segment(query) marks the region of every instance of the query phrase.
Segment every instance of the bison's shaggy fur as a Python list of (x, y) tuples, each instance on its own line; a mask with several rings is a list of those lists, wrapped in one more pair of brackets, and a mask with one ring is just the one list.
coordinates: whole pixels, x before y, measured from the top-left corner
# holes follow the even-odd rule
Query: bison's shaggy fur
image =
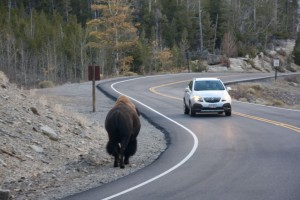
[(133, 103), (127, 97), (122, 95), (117, 100), (114, 107), (109, 111), (106, 117), (105, 124), (105, 128), (108, 134), (109, 140), (107, 144), (106, 149), (109, 154), (114, 156), (114, 167), (120, 166), (120, 168), (124, 168), (125, 164), (129, 164), (129, 157), (135, 154), (137, 149), (137, 137), (139, 133), (141, 125), (139, 117), (140, 113)]

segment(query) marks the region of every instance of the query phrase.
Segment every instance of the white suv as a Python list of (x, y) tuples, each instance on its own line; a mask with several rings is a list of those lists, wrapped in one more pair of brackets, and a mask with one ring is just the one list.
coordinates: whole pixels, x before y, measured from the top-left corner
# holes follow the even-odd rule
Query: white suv
[(228, 87), (226, 88), (221, 80), (217, 78), (195, 78), (191, 80), (188, 86), (185, 90), (183, 99), (184, 107), (184, 113), (194, 117), (196, 113), (208, 113), (215, 112), (220, 114), (225, 113), (226, 116), (231, 116), (231, 97), (228, 92), (232, 88)]

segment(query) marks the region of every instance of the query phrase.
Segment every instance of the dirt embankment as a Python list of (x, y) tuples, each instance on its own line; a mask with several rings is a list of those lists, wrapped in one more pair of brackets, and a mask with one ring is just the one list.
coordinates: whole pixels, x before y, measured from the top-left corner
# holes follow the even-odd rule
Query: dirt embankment
[(296, 75), (292, 76), (284, 77), (279, 77), (275, 80), (276, 79), (268, 79), (261, 81), (242, 83), (231, 85), (232, 89), (230, 93), (233, 99), (241, 101), (271, 106), (300, 110), (300, 75)]

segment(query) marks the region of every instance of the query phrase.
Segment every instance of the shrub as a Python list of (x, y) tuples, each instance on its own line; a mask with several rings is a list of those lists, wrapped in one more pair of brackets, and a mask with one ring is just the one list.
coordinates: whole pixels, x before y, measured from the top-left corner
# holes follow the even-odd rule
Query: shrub
[(237, 57), (238, 55), (238, 51), (236, 43), (237, 43), (236, 40), (235, 36), (230, 32), (224, 34), (223, 39), (221, 44), (221, 48), (224, 54), (228, 57)]
[(39, 81), (38, 87), (41, 88), (49, 88), (54, 87), (54, 83), (51, 81), (41, 81), (40, 83)]
[(207, 71), (207, 66), (202, 62), (204, 61), (198, 60), (194, 60), (196, 61), (191, 61), (190, 63), (192, 71), (195, 72), (200, 72)]
[(255, 47), (251, 46), (250, 46), (246, 48), (246, 54), (248, 54), (250, 58), (255, 58), (257, 54), (257, 51)]
[(246, 63), (250, 64), (253, 68), (255, 65), (254, 61), (252, 60), (254, 59), (245, 59)]
[(287, 56), (286, 50), (285, 52), (281, 47), (277, 52), (279, 55), (283, 56)]
[(221, 60), (221, 63), (219, 63), (223, 66), (226, 66), (228, 69), (230, 66), (230, 62), (229, 58), (225, 57), (224, 56)]
[(255, 89), (251, 88), (248, 88), (247, 91), (248, 94), (254, 95), (256, 93)]
[(122, 75), (127, 76), (137, 76), (137, 73), (129, 71), (126, 72)]
[(258, 85), (253, 85), (250, 87), (257, 91), (261, 91), (263, 89), (262, 86), (257, 84)]
[(281, 107), (285, 105), (284, 102), (283, 102), (280, 100), (273, 100), (272, 102), (272, 106), (276, 106)]
[(242, 85), (238, 84), (235, 86), (233, 86), (231, 91), (230, 92), (231, 96), (235, 99), (239, 99), (244, 98), (247, 96), (247, 91), (246, 91), (244, 86)]

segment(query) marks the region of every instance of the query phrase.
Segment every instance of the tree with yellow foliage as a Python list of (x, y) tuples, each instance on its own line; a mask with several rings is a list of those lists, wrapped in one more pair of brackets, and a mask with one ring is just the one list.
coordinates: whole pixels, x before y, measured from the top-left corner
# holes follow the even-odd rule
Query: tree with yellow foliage
[[(129, 4), (127, 0), (99, 0), (94, 4), (92, 6), (92, 10), (98, 12), (100, 16), (92, 20), (87, 23), (93, 30), (89, 34), (92, 39), (88, 44), (89, 47), (96, 48), (107, 51), (111, 51), (114, 57), (113, 69), (116, 74), (118, 74), (120, 69), (125, 70), (129, 70), (128, 63), (131, 59), (126, 57), (129, 50), (137, 44), (138, 40), (137, 31), (136, 27), (132, 24), (131, 17), (132, 11)], [(123, 62), (126, 60), (127, 62)], [(128, 66), (121, 66), (126, 65)]]

